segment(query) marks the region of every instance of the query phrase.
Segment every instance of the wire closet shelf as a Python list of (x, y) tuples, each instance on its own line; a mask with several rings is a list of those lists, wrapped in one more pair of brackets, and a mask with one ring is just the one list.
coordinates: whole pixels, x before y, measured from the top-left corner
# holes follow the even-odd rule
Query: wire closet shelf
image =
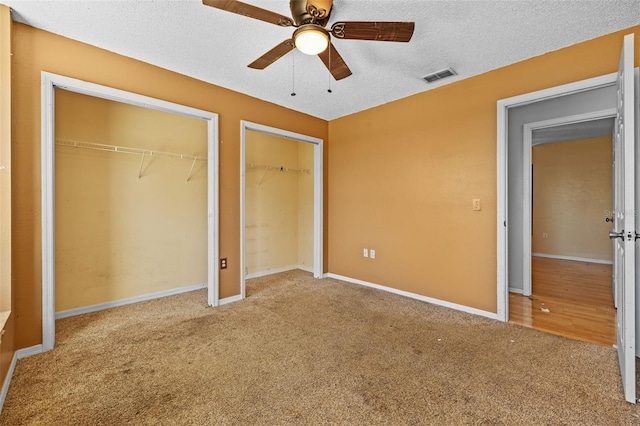
[(188, 182), (191, 177), (192, 172), (197, 161), (202, 161), (206, 162), (209, 158), (202, 156), (168, 152), (131, 147), (104, 144), (66, 139), (56, 139), (56, 145), (77, 148), (101, 151), (119, 153), (141, 155), (141, 160), (138, 178), (142, 177), (145, 156), (185, 160), (191, 160), (192, 164), (186, 180)]
[(282, 166), (262, 165), (250, 163), (246, 163), (246, 168), (251, 169), (261, 169), (265, 171), (257, 183), (258, 187), (262, 183), (266, 175), (270, 171), (277, 171), (285, 173), (306, 174), (311, 174), (311, 169), (304, 169), (290, 168)]

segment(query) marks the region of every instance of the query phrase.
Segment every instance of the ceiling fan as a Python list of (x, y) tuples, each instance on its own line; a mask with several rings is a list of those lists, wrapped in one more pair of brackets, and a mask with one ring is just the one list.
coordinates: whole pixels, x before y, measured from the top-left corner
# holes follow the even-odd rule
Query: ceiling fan
[(290, 8), (293, 19), (283, 15), (235, 0), (203, 0), (203, 4), (219, 9), (256, 19), (284, 27), (295, 27), (292, 37), (282, 42), (247, 66), (256, 69), (264, 69), (295, 48), (306, 54), (313, 55), (318, 55), (327, 68), (337, 81), (352, 75), (351, 71), (333, 45), (330, 36), (340, 39), (351, 39), (380, 41), (409, 42), (414, 32), (414, 22), (361, 22), (353, 21), (337, 22), (332, 25), (330, 29), (325, 28), (329, 20), (334, 0), (290, 0)]

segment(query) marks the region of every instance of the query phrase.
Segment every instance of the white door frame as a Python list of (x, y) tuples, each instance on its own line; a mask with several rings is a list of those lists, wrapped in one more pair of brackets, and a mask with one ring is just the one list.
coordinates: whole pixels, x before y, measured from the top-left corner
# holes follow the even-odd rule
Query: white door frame
[(88, 82), (47, 72), (41, 72), (41, 149), (42, 269), (42, 302), (43, 352), (53, 349), (55, 342), (55, 222), (54, 214), (55, 188), (54, 182), (55, 170), (55, 89), (58, 88), (90, 96), (205, 120), (207, 124), (208, 162), (207, 174), (208, 178), (208, 250), (207, 254), (208, 272), (208, 305), (215, 306), (219, 305), (218, 276), (219, 225), (218, 176), (218, 114), (185, 106)]
[(531, 278), (532, 270), (531, 262), (532, 250), (532, 240), (531, 236), (532, 222), (531, 207), (532, 209), (532, 173), (531, 166), (532, 162), (533, 136), (533, 131), (548, 128), (564, 125), (582, 123), (605, 118), (615, 118), (617, 112), (615, 108), (562, 117), (541, 121), (523, 124), (523, 170), (524, 174), (523, 178), (523, 228), (525, 231), (523, 234), (523, 272), (522, 283), (524, 296), (530, 296), (532, 293), (532, 282)]
[(241, 299), (246, 298), (245, 261), (245, 209), (246, 131), (251, 130), (298, 141), (314, 144), (314, 221), (313, 276), (318, 279), (323, 278), (323, 140), (318, 138), (242, 120), (241, 125), (240, 183), (241, 190), (240, 203), (240, 255)]
[(517, 107), (545, 100), (613, 85), (616, 83), (617, 73), (612, 73), (606, 75), (538, 91), (500, 100), (497, 103), (497, 318), (501, 321), (508, 321), (508, 219), (507, 215), (508, 211), (508, 146), (507, 142), (508, 136), (508, 112), (509, 108)]

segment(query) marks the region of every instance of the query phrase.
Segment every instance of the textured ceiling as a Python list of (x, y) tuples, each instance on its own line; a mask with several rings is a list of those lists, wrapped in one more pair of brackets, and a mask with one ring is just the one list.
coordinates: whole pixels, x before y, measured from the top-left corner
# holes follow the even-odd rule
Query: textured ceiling
[[(335, 0), (330, 23), (342, 20), (415, 21), (417, 27), (410, 43), (397, 43), (334, 39), (334, 44), (354, 74), (339, 82), (333, 81), (319, 58), (305, 55), (295, 50), (262, 71), (250, 69), (247, 65), (277, 44), (291, 36), (291, 30), (205, 6), (199, 0), (145, 1), (108, 0), (96, 1), (46, 1), (0, 0), (12, 8), (14, 20), (74, 39), (321, 118), (329, 120), (408, 96), (640, 23), (640, 0), (513, 0), (509, 1), (455, 0)], [(244, 0), (258, 6), (290, 17), (288, 0)], [(459, 75), (434, 84), (426, 84), (421, 76), (452, 66)], [(294, 84), (297, 96), (291, 96)]]

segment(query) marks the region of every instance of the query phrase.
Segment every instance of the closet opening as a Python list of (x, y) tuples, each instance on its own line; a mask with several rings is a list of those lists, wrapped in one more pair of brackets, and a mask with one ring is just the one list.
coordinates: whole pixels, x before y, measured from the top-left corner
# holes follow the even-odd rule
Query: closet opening
[(245, 280), (297, 269), (312, 272), (315, 278), (322, 278), (322, 140), (282, 130), (242, 121), (241, 129), (241, 298), (246, 296)]
[(217, 115), (183, 106), (43, 72), (43, 138), (42, 142), (43, 216), (43, 351), (52, 349), (55, 341), (55, 320), (61, 318), (170, 295), (206, 288), (208, 294), (203, 304), (218, 306), (218, 234)]

